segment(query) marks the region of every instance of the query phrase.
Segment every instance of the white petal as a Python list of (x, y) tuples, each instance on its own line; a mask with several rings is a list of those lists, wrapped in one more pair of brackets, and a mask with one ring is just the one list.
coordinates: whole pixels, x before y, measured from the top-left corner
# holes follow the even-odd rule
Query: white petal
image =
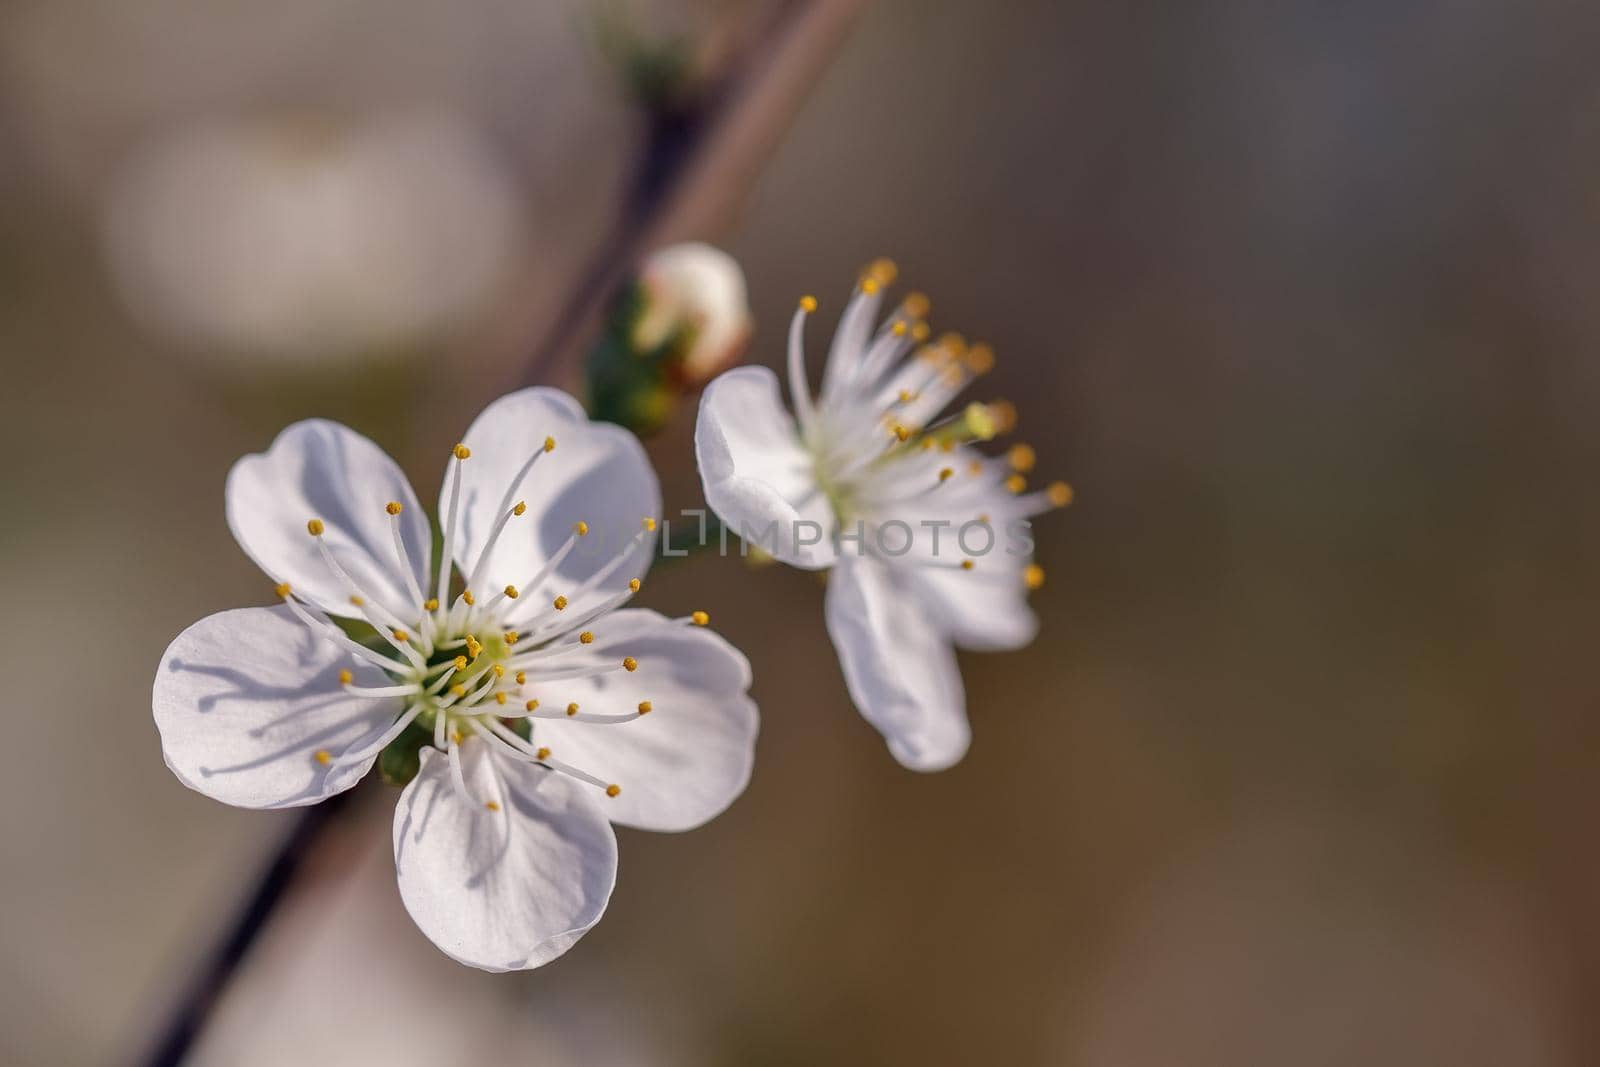
[(402, 793), (395, 815), (393, 842), (399, 889), (406, 908), (423, 933), (455, 961), (493, 972), (537, 967), (561, 955), (601, 918), (615, 882), (617, 859), (615, 836), (596, 802), (566, 776), (529, 764), (495, 757), (483, 741), (471, 737), (459, 748), (463, 778), (470, 797), (457, 791), (445, 754), (431, 747), (422, 749), (420, 772)]
[(314, 637), (284, 606), (228, 610), (194, 623), (170, 644), (157, 671), (151, 702), (167, 765), (189, 787), (223, 802), (252, 809), (310, 805), (356, 784), (376, 758), (342, 766), (317, 760), (318, 751), (333, 757), (376, 739), (404, 709), (400, 701), (355, 698), (342, 691), (337, 678), (341, 666), (352, 670), (359, 685), (385, 685), (385, 675), (374, 668), (353, 663), (330, 642)]
[(962, 682), (949, 642), (896, 570), (875, 559), (846, 554), (830, 576), (826, 600), (826, 621), (851, 695), (862, 715), (884, 735), (893, 756), (905, 766), (918, 771), (942, 770), (961, 760), (970, 742)]
[(1023, 648), (1037, 636), (1038, 620), (1027, 601), (1023, 570), (1027, 561), (1004, 556), (998, 550), (977, 560), (974, 572), (930, 567), (917, 568), (911, 576), (926, 609), (959, 648), (975, 651), (999, 651)]
[(814, 570), (832, 565), (835, 555), (832, 540), (835, 524), (831, 506), (816, 481), (812, 459), (802, 445), (793, 419), (781, 402), (777, 376), (767, 367), (740, 367), (717, 377), (703, 394), (696, 429), (696, 453), (705, 496), (713, 511), (736, 533), (745, 536), (783, 562)]
[[(462, 511), (454, 556), (464, 575), (470, 577), (491, 529), (506, 507), (525, 501), (527, 513), (511, 519), (494, 547), (480, 593), (525, 583), (562, 547), (580, 520), (590, 529), (558, 568), (546, 587), (565, 591), (610, 564), (640, 531), (643, 518), (660, 516), (660, 486), (637, 437), (618, 426), (590, 421), (574, 398), (558, 390), (536, 386), (497, 399), (478, 416), (463, 438), (472, 454), (462, 465)], [(654, 550), (653, 534), (636, 543), (601, 588), (617, 589), (646, 572)], [(440, 502), (441, 521), (447, 521), (452, 475), (447, 471)], [(512, 487), (529, 458), (539, 457), (524, 477)], [(555, 438), (555, 450), (543, 453), (546, 437)]]
[(405, 619), (416, 615), (396, 553), (387, 503), (400, 502), (404, 509), (400, 519), (411, 568), (423, 589), (432, 545), (428, 521), (400, 468), (371, 440), (335, 422), (315, 419), (294, 423), (281, 432), (266, 452), (243, 457), (231, 468), (226, 487), (226, 515), (231, 530), (244, 551), (273, 578), (291, 584), (296, 594), (332, 614), (359, 618), (346, 589), (324, 561), (306, 527), (311, 518), (324, 520), (326, 544), (363, 592)]
[(747, 659), (719, 635), (707, 629), (672, 623), (654, 611), (626, 610), (597, 619), (590, 659), (611, 666), (632, 655), (639, 665), (634, 673), (620, 671), (588, 679), (541, 683), (531, 670), (527, 690), (547, 708), (562, 708), (575, 701), (583, 713), (621, 715), (635, 712), (640, 702), (649, 699), (653, 710), (632, 722), (612, 724), (540, 720), (533, 725), (537, 744), (551, 747), (553, 757), (622, 787), (618, 797), (598, 795), (601, 808), (615, 823), (658, 831), (683, 831), (700, 825), (725, 810), (744, 789), (751, 773), (758, 722), (756, 706), (746, 693), (752, 679)]

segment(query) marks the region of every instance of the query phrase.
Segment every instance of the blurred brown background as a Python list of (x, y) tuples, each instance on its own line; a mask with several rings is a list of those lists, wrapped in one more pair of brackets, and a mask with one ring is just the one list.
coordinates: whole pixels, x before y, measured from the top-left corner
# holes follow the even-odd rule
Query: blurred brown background
[[(859, 265), (883, 253), (934, 300), (934, 322), (994, 343), (1001, 363), (986, 385), (1016, 401), (1046, 473), (1073, 481), (1079, 502), (1040, 523), (1042, 638), (1024, 653), (964, 659), (976, 742), (961, 766), (932, 778), (900, 770), (848, 704), (821, 622), (821, 587), (812, 575), (709, 558), (662, 571), (646, 602), (673, 611), (704, 605), (753, 660), (764, 719), (753, 786), (725, 817), (685, 837), (622, 832), (622, 873), (607, 918), (562, 961), (529, 975), (490, 977), (453, 966), (404, 919), (387, 855), (392, 796), (373, 783), (322, 838), (198, 1044), (196, 1062), (878, 1063), (1181, 1064), (1582, 1064), (1600, 1059), (1600, 867), (1590, 843), (1600, 749), (1594, 664), (1600, 457), (1600, 10), (1582, 3), (880, 3), (632, 4), (647, 34), (690, 41), (691, 64), (725, 77), (731, 103), (647, 235), (717, 240), (744, 263), (759, 327), (750, 359), (777, 363), (782, 321), (802, 291), (836, 308)], [(146, 694), (162, 648), (199, 615), (265, 599), (266, 585), (226, 533), (220, 489), (228, 466), (295, 416), (332, 414), (378, 436), (429, 497), (443, 452), (473, 412), (521, 374), (611, 245), (646, 124), (591, 34), (594, 4), (530, 2), (283, 4), (20, 0), (0, 13), (0, 318), (4, 640), (11, 747), (1, 785), (0, 1052), (7, 1062), (118, 1062), (138, 1057), (248, 891), (292, 817), (231, 810), (185, 790), (163, 767)], [(459, 220), (498, 243), (478, 289), (426, 320), (417, 311), (436, 278), (384, 280), (340, 257), (363, 237), (302, 222), (289, 180), (282, 224), (237, 239), (286, 263), (284, 293), (207, 288), (205, 310), (119, 297), (113, 218), (148, 147), (197, 124), (272, 113), (319, 146), (379, 114), (430, 114), (419, 152), (468, 162), (396, 201), (406, 212), (459, 211), (509, 189), (499, 215)], [(212, 312), (236, 299), (269, 334), (296, 304), (310, 263), (319, 287), (415, 319), (398, 334), (336, 319), (357, 359), (223, 357)], [(698, 506), (686, 416), (651, 447), (672, 505)], [(392, 237), (384, 217), (369, 245), (429, 259), (435, 238)], [(550, 371), (571, 386), (580, 330)]]

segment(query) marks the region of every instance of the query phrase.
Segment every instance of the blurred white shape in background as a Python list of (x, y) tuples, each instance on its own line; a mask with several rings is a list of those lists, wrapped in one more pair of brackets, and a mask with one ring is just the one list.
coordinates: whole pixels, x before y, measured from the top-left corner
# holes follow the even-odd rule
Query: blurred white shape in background
[(266, 359), (298, 364), (385, 355), (438, 341), (493, 295), (514, 255), (522, 222), (516, 185), (484, 137), (471, 125), (445, 110), (408, 108), (346, 122), (316, 114), (289, 114), (189, 125), (143, 144), (109, 183), (104, 212), (105, 250), (118, 289), (140, 321), (166, 337), (225, 361)]
[(681, 328), (692, 332), (683, 359), (684, 374), (692, 382), (704, 382), (736, 360), (753, 329), (744, 273), (730, 254), (698, 241), (669, 245), (651, 254), (642, 265), (639, 278), (644, 290), (644, 308), (633, 329), (632, 343), (636, 351), (646, 352), (655, 349)]

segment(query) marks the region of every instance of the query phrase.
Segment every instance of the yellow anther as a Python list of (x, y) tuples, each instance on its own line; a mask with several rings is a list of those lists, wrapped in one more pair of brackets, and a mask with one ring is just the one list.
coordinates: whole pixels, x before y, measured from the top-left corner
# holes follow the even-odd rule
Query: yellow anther
[(469, 606), (475, 605), (475, 598), (471, 590), (464, 590), (462, 594), (462, 600)]
[(800, 298), (799, 307), (808, 314), (816, 311), (818, 306), (817, 299), (811, 295), (805, 295)]
[(472, 635), (466, 636), (466, 644), (468, 655), (475, 660), (481, 653), (483, 645)]
[(586, 535), (589, 531), (589, 527), (587, 523), (580, 520), (573, 525), (573, 530), (576, 535), (581, 537)]
[(946, 467), (940, 470), (938, 476), (939, 480), (941, 483), (946, 481), (954, 475), (954, 468)]
[(457, 443), (452, 450), (454, 457), (459, 460), (465, 460), (471, 457), (471, 450), (463, 443)]
[(896, 320), (890, 329), (894, 336), (901, 337), (905, 336), (908, 331), (908, 326), (904, 320)]
[(325, 766), (330, 764), (332, 760), (331, 753), (325, 749), (318, 749), (314, 754), (315, 760), (320, 764)]
[(542, 760), (549, 758), (551, 754), (551, 749), (547, 747), (539, 747), (536, 752), (536, 758)]
[(652, 701), (647, 700), (643, 700), (637, 706), (637, 710), (640, 715), (649, 714), (653, 709)]
[(984, 343), (974, 344), (965, 354), (965, 363), (968, 369), (975, 375), (987, 374), (994, 367), (995, 357), (992, 347)]
[(915, 321), (911, 328), (911, 335), (913, 340), (918, 343), (925, 342), (931, 334), (931, 330), (927, 323), (922, 321)]
[(914, 292), (907, 295), (901, 304), (907, 315), (914, 319), (923, 319), (928, 315), (931, 309), (931, 303), (926, 295), (920, 292)]
[(399, 502), (392, 501), (386, 504), (385, 510), (389, 515), (394, 516), (401, 514), (404, 506)]
[(1030, 445), (1019, 443), (1012, 446), (1007, 453), (1008, 462), (1017, 472), (1027, 472), (1033, 470), (1037, 459), (1035, 451)]
[(275, 595), (282, 599), (286, 599), (291, 595), (292, 589), (289, 583), (279, 583), (274, 588)]
[(1021, 474), (1013, 474), (1005, 479), (1004, 484), (1009, 491), (1014, 494), (1019, 494), (1026, 490), (1027, 485), (1026, 480)]
[(565, 610), (569, 602), (567, 598), (563, 595), (557, 595), (552, 602), (554, 608), (559, 611)]
[(525, 710), (529, 712), (536, 711), (540, 703), (538, 699), (529, 699), (525, 705)]
[(938, 448), (941, 453), (953, 453), (956, 443), (955, 439), (948, 438), (938, 441)]
[(691, 614), (691, 619), (694, 625), (703, 627), (708, 625), (710, 620), (709, 614), (704, 611), (696, 611)]
[(556, 439), (552, 436), (547, 436), (544, 441), (543, 445), (543, 449), (546, 453), (551, 452), (556, 448)]
[(469, 662), (467, 656), (463, 655), (458, 655), (452, 663), (457, 671), (464, 671), (467, 667)]
[(437, 610), (439, 606), (439, 601), (435, 598), (430, 598), (423, 605), (426, 611), (432, 612)]
[(640, 579), (634, 578), (629, 581), (628, 585), (630, 592), (638, 592), (641, 587)]
[(886, 257), (879, 257), (871, 262), (866, 269), (866, 273), (881, 285), (886, 286), (893, 284), (898, 275), (898, 268), (894, 261)]
[(525, 501), (520, 501), (512, 508), (512, 513), (517, 516), (521, 516), (526, 512), (527, 508)]
[(863, 294), (870, 295), (877, 293), (880, 287), (878, 280), (872, 277), (863, 278), (860, 284), (860, 289)]
[(463, 740), (462, 734), (457, 730), (452, 730), (450, 734), (450, 740), (459, 746)]
[(365, 602), (363, 598), (357, 595), (351, 595), (349, 598), (349, 602), (354, 606), (360, 607), (364, 606)]
[(459, 697), (464, 695), (466, 691), (464, 683), (456, 683), (449, 686), (449, 691), (453, 694)]
[(506, 692), (495, 692), (495, 698), (498, 705), (506, 705), (508, 698)]
[(1037, 590), (1045, 583), (1045, 570), (1037, 564), (1030, 564), (1024, 570), (1023, 577), (1026, 588), (1030, 590)]
[(652, 532), (656, 530), (657, 524), (656, 520), (652, 517), (647, 517), (642, 520), (641, 526), (645, 531)]
[(974, 460), (969, 463), (968, 468), (969, 473), (973, 476), (982, 475), (984, 468), (983, 462), (979, 460)]
[(911, 432), (906, 426), (896, 424), (891, 429), (892, 435), (899, 441), (903, 443), (909, 439)]
[(341, 685), (348, 685), (352, 683), (353, 679), (353, 673), (347, 669), (340, 669), (338, 676), (338, 680)]
[(579, 705), (575, 702), (568, 704), (565, 710), (566, 715), (570, 717), (576, 715), (579, 710)]
[(485, 808), (491, 812), (500, 811), (500, 804), (495, 801), (491, 800), (485, 802)]
[(312, 518), (306, 523), (308, 533), (314, 537), (323, 535), (325, 528), (323, 521), (317, 518)]
[(937, 447), (938, 443), (934, 438), (928, 437), (923, 437), (919, 443), (919, 447), (924, 451), (931, 451)]
[(392, 630), (392, 636), (398, 641), (403, 643), (409, 641), (409, 635), (406, 630), (398, 629)]
[(505, 673), (505, 669), (503, 665), (499, 663), (492, 665), (491, 669), (496, 678), (503, 678)]
[(1049, 500), (1055, 507), (1064, 507), (1070, 504), (1074, 496), (1074, 491), (1067, 483), (1058, 481), (1051, 484), (1046, 491)]
[(518, 685), (522, 685), (526, 683), (526, 671), (518, 671), (515, 676), (515, 680)]
[(636, 671), (638, 664), (634, 657), (628, 656), (623, 659), (622, 664), (626, 671), (631, 672)]
[(579, 636), (580, 643), (587, 645), (592, 643), (596, 637), (592, 631), (584, 630)]
[(947, 356), (953, 358), (961, 358), (967, 351), (967, 340), (960, 334), (953, 331), (948, 331), (940, 335), (936, 343), (938, 347), (944, 350)]
[(918, 394), (908, 390), (901, 390), (897, 396), (899, 404), (910, 404), (918, 398)]
[(520, 637), (520, 632), (512, 630), (503, 632), (503, 638), (508, 645), (516, 644)]
[(960, 565), (962, 570), (969, 571), (974, 569), (975, 565), (974, 561), (970, 559), (962, 560)]
[(971, 403), (964, 408), (962, 417), (965, 428), (978, 440), (986, 441), (992, 439), (999, 430), (999, 419), (990, 405), (979, 403)]
[(977, 522), (984, 524), (989, 524), (991, 520), (989, 513), (980, 513), (977, 517)]
[(1015, 429), (1018, 423), (1018, 415), (1016, 407), (1010, 401), (1002, 399), (991, 402), (988, 407), (994, 419), (997, 433), (1008, 433)]
[(611, 784), (607, 786), (605, 791), (608, 797), (615, 797), (619, 795), (621, 791), (620, 786), (616, 784)]
[(519, 592), (514, 585), (507, 585), (504, 590), (505, 596), (510, 599), (515, 599), (519, 597)]

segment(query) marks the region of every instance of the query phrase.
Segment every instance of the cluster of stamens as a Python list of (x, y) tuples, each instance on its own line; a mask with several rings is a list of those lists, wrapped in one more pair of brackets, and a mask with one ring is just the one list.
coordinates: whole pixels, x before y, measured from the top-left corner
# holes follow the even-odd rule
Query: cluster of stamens
[[(968, 404), (952, 416), (938, 416), (970, 383), (994, 369), (994, 349), (947, 332), (934, 339), (926, 318), (932, 306), (922, 293), (910, 293), (873, 332), (877, 295), (895, 281), (898, 271), (893, 261), (878, 258), (864, 270), (841, 319), (819, 398), (813, 399), (807, 384), (802, 336), (805, 320), (819, 308), (815, 296), (803, 296), (791, 321), (788, 342), (788, 383), (804, 443), (812, 454), (817, 480), (842, 525), (859, 519), (869, 526), (907, 508), (932, 507), (942, 514), (980, 503), (995, 484), (1018, 499), (1008, 512), (1024, 518), (1072, 503), (1073, 489), (1061, 480), (1029, 493), (1028, 477), (1038, 461), (1033, 447), (1014, 443), (1000, 459), (973, 459), (960, 469), (942, 459), (964, 445), (989, 441), (1017, 429), (1017, 408), (1006, 400)], [(1031, 563), (1023, 570), (1022, 581), (1030, 591), (1043, 585), (1043, 568)], [(953, 564), (924, 558), (923, 565), (979, 569), (970, 557)], [(991, 517), (980, 510), (972, 519), (987, 526)]]
[[(614, 557), (573, 588), (549, 596), (560, 566), (591, 528), (578, 519), (564, 543), (524, 583), (508, 585), (482, 598), (472, 592), (483, 580), (497, 541), (513, 521), (527, 513), (526, 502), (512, 499), (539, 459), (555, 449), (555, 440), (548, 437), (512, 480), (488, 537), (458, 594), (451, 598), (452, 561), (460, 515), (461, 468), (473, 453), (464, 443), (454, 447), (444, 544), (433, 597), (419, 588), (402, 533), (402, 503), (386, 502), (398, 572), (405, 580), (408, 608), (396, 612), (358, 584), (333, 552), (324, 520), (310, 517), (305, 525), (323, 560), (376, 637), (366, 644), (356, 640), (300, 600), (286, 582), (275, 592), (313, 633), (338, 645), (355, 658), (385, 672), (387, 684), (358, 686), (353, 671), (341, 670), (338, 685), (352, 697), (405, 701), (405, 711), (377, 738), (339, 754), (319, 748), (313, 758), (324, 766), (358, 763), (372, 758), (414, 726), (430, 733), (432, 745), (446, 753), (455, 787), (470, 798), (461, 770), (459, 746), (474, 736), (508, 758), (537, 763), (618, 796), (621, 788), (555, 757), (550, 746), (536, 743), (536, 722), (543, 719), (606, 725), (626, 724), (654, 711), (649, 699), (624, 712), (582, 710), (576, 702), (545, 708), (534, 692), (567, 681), (641, 669), (632, 654), (603, 662), (585, 653), (597, 636), (587, 625), (620, 606), (642, 587), (636, 576), (618, 593), (601, 589), (656, 527), (654, 518), (643, 519), (640, 530)], [(697, 611), (679, 622), (704, 626), (710, 618)], [(486, 799), (483, 808), (498, 812), (498, 803)]]

